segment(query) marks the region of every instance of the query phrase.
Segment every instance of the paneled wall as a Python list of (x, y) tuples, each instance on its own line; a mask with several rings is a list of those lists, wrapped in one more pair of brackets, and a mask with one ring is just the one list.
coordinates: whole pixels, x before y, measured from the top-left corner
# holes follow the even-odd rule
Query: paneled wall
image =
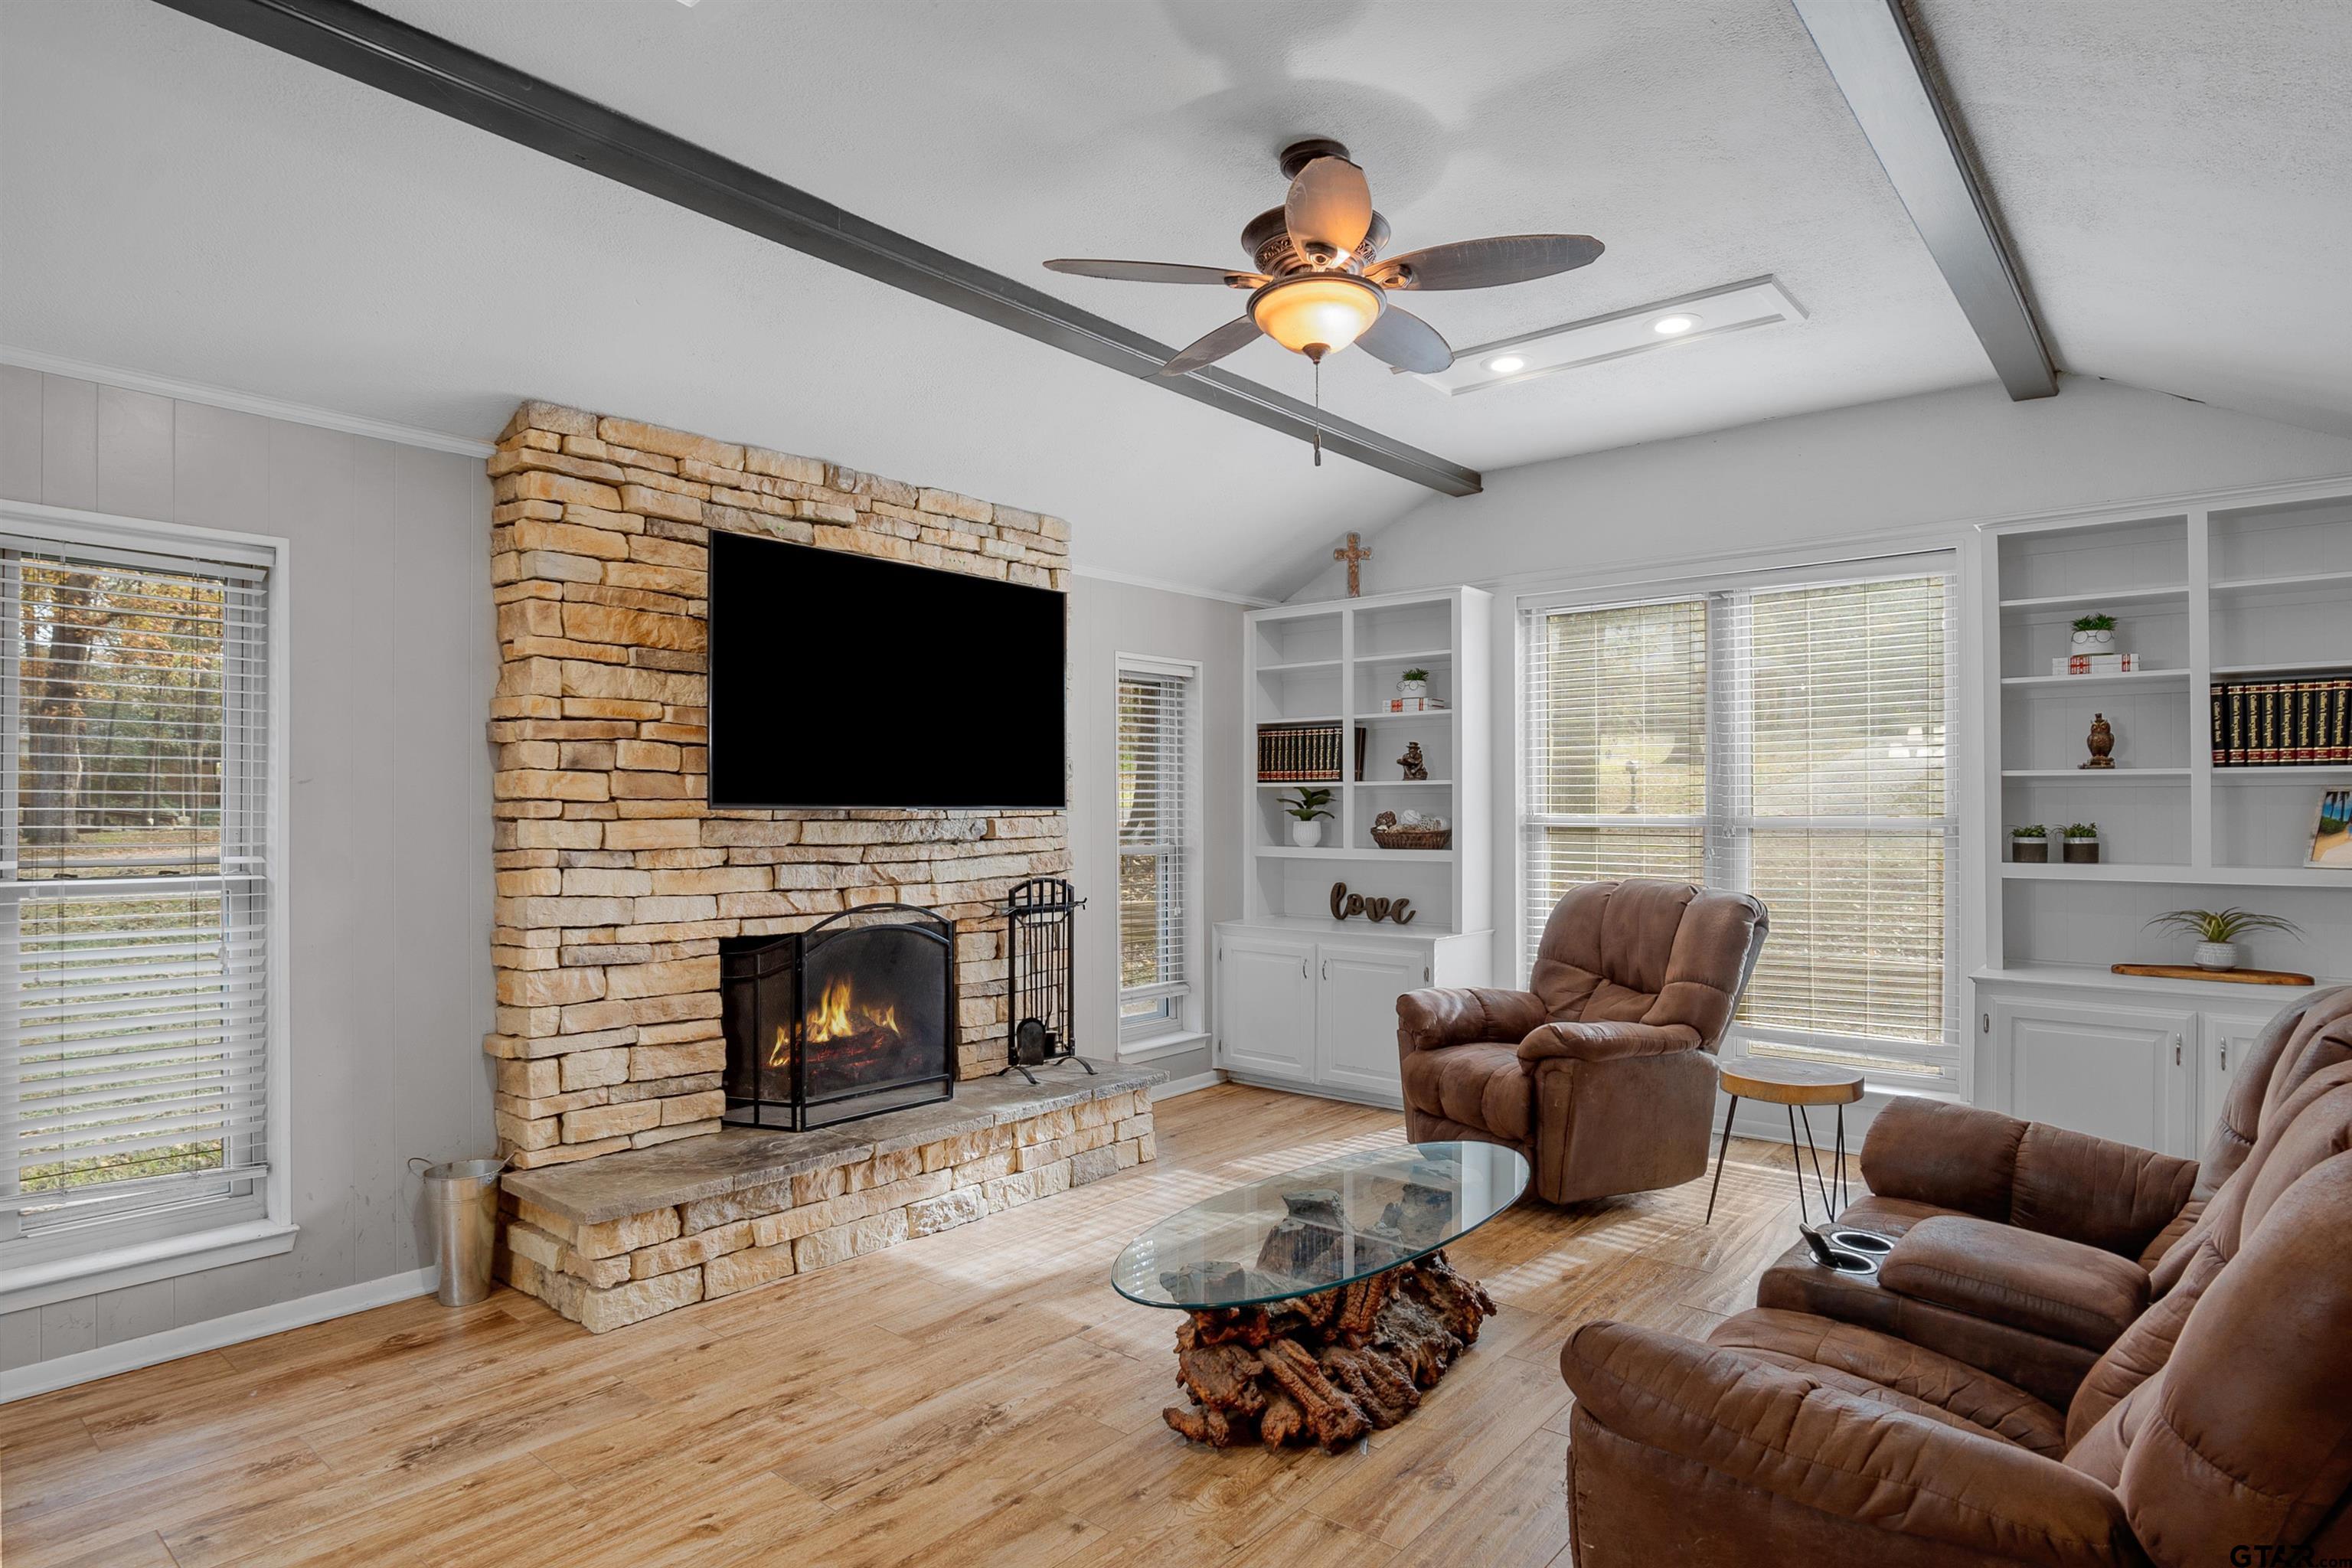
[(486, 560), (489, 487), (479, 460), (0, 365), (0, 498), (274, 535), (289, 539), (291, 795), (288, 809), (293, 1215), (301, 1231), (289, 1253), (0, 1316), (0, 1371), (412, 1270), (430, 1258), (404, 1159), (486, 1153), (492, 1143), (490, 1071), (478, 1048), (492, 1016), (492, 977), (483, 954), (490, 926), (490, 761), (480, 721), (497, 674)]

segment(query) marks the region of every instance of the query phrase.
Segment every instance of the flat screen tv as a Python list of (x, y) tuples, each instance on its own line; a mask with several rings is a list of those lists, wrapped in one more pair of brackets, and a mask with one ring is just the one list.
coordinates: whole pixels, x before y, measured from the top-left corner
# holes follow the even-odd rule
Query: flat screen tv
[(1059, 808), (1066, 805), (1065, 722), (1066, 595), (1049, 590), (714, 530), (709, 541), (709, 804), (722, 808)]

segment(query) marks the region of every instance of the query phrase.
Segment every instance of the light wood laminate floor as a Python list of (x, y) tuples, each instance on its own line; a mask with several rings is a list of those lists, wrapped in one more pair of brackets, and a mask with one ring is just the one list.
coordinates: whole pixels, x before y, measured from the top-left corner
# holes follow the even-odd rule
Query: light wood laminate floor
[(1143, 1564), (1417, 1567), (1568, 1563), (1563, 1472), (1569, 1400), (1556, 1357), (1573, 1326), (1607, 1316), (1696, 1334), (1752, 1302), (1755, 1275), (1795, 1236), (1787, 1149), (1736, 1139), (1714, 1226), (1702, 1229), (1706, 1184), (1559, 1212), (1528, 1201), (1449, 1251), (1502, 1305), (1475, 1347), (1406, 1422), (1346, 1454), (1196, 1448), (1165, 1428), (1177, 1315), (1126, 1303), (1106, 1278), (1118, 1248), (1157, 1217), (1239, 1180), (1402, 1137), (1395, 1113), (1227, 1085), (1160, 1103), (1156, 1164), (821, 1272), (595, 1337), (509, 1290), (466, 1310), (412, 1300), (0, 1407), (0, 1558), (9, 1568), (461, 1563), (496, 1568), (647, 1568), (777, 1563), (848, 1568), (909, 1563), (1087, 1568)]

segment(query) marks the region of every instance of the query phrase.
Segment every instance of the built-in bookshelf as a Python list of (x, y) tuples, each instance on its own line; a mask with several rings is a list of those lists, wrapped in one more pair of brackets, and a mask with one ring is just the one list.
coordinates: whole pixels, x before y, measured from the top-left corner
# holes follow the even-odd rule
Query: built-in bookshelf
[[(2240, 903), (2288, 916), (2312, 934), (2303, 942), (2258, 943), (2261, 955), (2326, 977), (2347, 973), (2352, 870), (2305, 866), (2322, 791), (2352, 786), (2352, 760), (2262, 766), (2221, 766), (2214, 756), (2212, 692), (2230, 684), (2352, 677), (2352, 488), (2274, 489), (2243, 502), (1990, 527), (1982, 538), (1985, 626), (1989, 959), (2013, 973), (2048, 963), (2098, 968), (2160, 943), (2136, 934), (2147, 915), (2189, 904)], [(2116, 651), (2138, 655), (2137, 669), (2094, 675), (2053, 675), (2052, 659), (2069, 655), (2072, 620), (2100, 610), (2116, 616)], [(2063, 862), (2060, 829), (2078, 821), (2099, 826), (2099, 863)], [(2050, 829), (2049, 864), (2011, 860), (2009, 828), (2038, 822)], [(2095, 713), (2114, 729), (2113, 769), (2083, 769)]]
[[(1244, 624), (1245, 921), (1259, 924), (1294, 920), (1328, 929), (1329, 886), (1339, 879), (1369, 895), (1412, 899), (1417, 935), (1445, 935), (1489, 925), (1492, 699), (1487, 682), (1492, 597), (1475, 589), (1459, 588), (1269, 608), (1248, 615)], [(1261, 725), (1334, 726), (1339, 739), (1337, 779), (1263, 781), (1256, 775)], [(1391, 811), (1444, 817), (1453, 831), (1444, 849), (1383, 849), (1371, 837), (1375, 817)], [(1283, 803), (1303, 786), (1334, 791), (1318, 846), (1296, 846)], [(1426, 708), (1395, 711), (1402, 678), (1412, 668), (1426, 671)], [(1407, 780), (1398, 758), (1417, 742), (1428, 777)], [(1356, 767), (1358, 733), (1362, 735), (1362, 771)]]

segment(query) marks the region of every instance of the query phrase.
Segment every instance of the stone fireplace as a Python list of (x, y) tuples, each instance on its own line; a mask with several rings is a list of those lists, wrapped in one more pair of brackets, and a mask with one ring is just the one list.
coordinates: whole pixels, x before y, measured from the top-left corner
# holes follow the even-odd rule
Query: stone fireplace
[(956, 1076), (992, 1075), (1004, 1065), (1005, 965), (1000, 903), (1013, 883), (1068, 869), (1066, 823), (1061, 811), (712, 810), (706, 805), (708, 541), (712, 531), (734, 531), (1042, 587), (1066, 588), (1068, 528), (1058, 520), (803, 458), (537, 402), (520, 407), (488, 464), (495, 488), (491, 557), (501, 668), (494, 700), (498, 1024), (486, 1047), (497, 1062), (499, 1151), (526, 1170), (718, 1131), (727, 1102), (720, 944), (801, 931), (859, 904), (919, 904), (954, 922)]
[[(495, 505), (489, 545), (501, 672), (493, 700), (497, 1018), (485, 1047), (496, 1065), (499, 1148), (515, 1168), (505, 1179), (500, 1277), (594, 1331), (781, 1279), (1098, 1179), (1153, 1156), (1148, 1071), (1061, 1072), (1039, 1086), (992, 1079), (1006, 1058), (1005, 895), (1014, 884), (1069, 868), (1065, 814), (1051, 810), (713, 810), (707, 803), (709, 539), (730, 531), (1051, 589), (1066, 588), (1068, 528), (1059, 520), (801, 457), (564, 407), (531, 402), (517, 410), (489, 462)], [(843, 938), (878, 921), (869, 905), (915, 908), (876, 963), (845, 967)], [(729, 1058), (730, 1007), (770, 1010), (747, 1026), (767, 1047)], [(764, 971), (768, 991), (730, 1004), (730, 978)], [(919, 955), (929, 980), (878, 995)], [(779, 954), (791, 975), (789, 995), (776, 994)]]
[(951, 1097), (954, 1079), (954, 923), (929, 910), (877, 904), (846, 911), (803, 931), (776, 936), (722, 939), (720, 953), (728, 1121), (743, 1125), (803, 1131)]

